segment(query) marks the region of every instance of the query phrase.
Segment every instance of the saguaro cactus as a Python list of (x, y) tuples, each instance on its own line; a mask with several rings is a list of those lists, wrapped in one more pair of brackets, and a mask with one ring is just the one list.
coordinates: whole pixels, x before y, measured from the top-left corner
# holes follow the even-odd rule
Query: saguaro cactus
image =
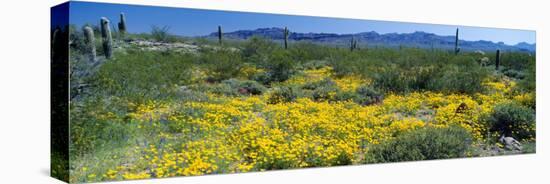
[(285, 27), (283, 34), (284, 32), (284, 48), (287, 49), (288, 47), (288, 43), (289, 31), (287, 27)]
[(103, 48), (106, 58), (108, 59), (112, 57), (113, 50), (112, 49), (113, 43), (110, 27), (109, 28), (110, 22), (108, 19), (104, 17), (102, 17), (100, 22), (101, 26), (102, 39), (103, 43)]
[(455, 55), (459, 53), (460, 52), (459, 43), (458, 44), (459, 40), (459, 30), (457, 27), (455, 37), (455, 47), (454, 49)]
[(89, 26), (84, 26), (83, 29), (83, 31), (85, 38), (86, 54), (88, 55), (90, 62), (95, 62), (96, 60), (96, 55), (95, 40), (94, 33), (93, 29)]
[(120, 34), (124, 35), (126, 32), (126, 22), (125, 15), (124, 13), (120, 13), (120, 20), (118, 24), (118, 27)]
[(356, 38), (352, 37), (350, 43), (350, 51), (355, 51), (353, 50), (357, 49), (357, 40), (354, 39)]
[(497, 50), (496, 52), (495, 67), (496, 70), (499, 70), (500, 60), (500, 54), (501, 56), (500, 51), (501, 50)]
[(223, 35), (221, 26), (222, 25), (218, 26), (218, 39), (220, 46), (222, 43), (222, 35)]

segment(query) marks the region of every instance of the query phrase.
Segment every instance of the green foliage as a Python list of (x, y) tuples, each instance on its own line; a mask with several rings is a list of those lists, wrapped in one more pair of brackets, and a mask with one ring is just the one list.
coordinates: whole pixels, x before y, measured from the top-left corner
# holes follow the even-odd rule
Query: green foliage
[(512, 102), (505, 102), (495, 106), (489, 120), (489, 123), (492, 131), (496, 131), (507, 136), (511, 136), (517, 139), (521, 140), (525, 139), (534, 138), (536, 134), (535, 127), (535, 112), (531, 109)]
[(356, 101), (354, 100), (359, 99), (359, 97), (356, 92), (350, 91), (339, 91), (335, 94), (334, 99), (336, 101)]
[(367, 86), (361, 86), (356, 90), (357, 95), (354, 100), (357, 103), (363, 105), (368, 105), (381, 102), (383, 99), (383, 94), (380, 92), (376, 90), (371, 87)]
[(295, 72), (296, 67), (296, 63), (290, 58), (289, 53), (285, 50), (275, 50), (270, 56), (268, 62), (263, 64), (263, 66), (267, 71), (266, 76), (262, 82), (266, 84), (273, 82), (281, 82), (285, 81), (291, 77)]
[(295, 101), (297, 97), (301, 95), (298, 94), (300, 90), (294, 87), (290, 87), (284, 86), (285, 87), (280, 87), (275, 89), (270, 95), (267, 102), (270, 104), (274, 104), (281, 103), (291, 102)]
[(396, 138), (388, 142), (372, 146), (367, 155), (367, 162), (381, 163), (388, 162), (411, 161), (424, 160), (443, 159), (464, 157), (472, 142), (472, 136), (465, 129), (458, 126), (452, 126), (447, 128), (427, 127), (422, 128), (398, 135)]
[[(383, 101), (385, 94), (406, 95), (410, 92), (425, 91), (450, 94), (465, 93), (473, 99), (478, 92), (491, 95), (492, 91), (483, 91), (483, 81), (512, 81), (518, 84), (514, 90), (504, 96), (509, 100), (513, 98), (523, 104), (505, 103), (497, 106), (485, 121), (493, 132), (504, 132), (515, 138), (530, 142), (535, 139), (535, 99), (527, 97), (515, 99), (516, 95), (535, 95), (535, 57), (524, 54), (503, 53), (502, 70), (494, 72), (494, 67), (481, 67), (477, 61), (479, 56), (466, 52), (455, 55), (449, 51), (412, 48), (379, 48), (357, 49), (352, 52), (345, 46), (341, 48), (299, 41), (293, 42), (289, 49), (283, 50), (279, 42), (257, 37), (245, 41), (224, 39), (223, 47), (216, 43), (216, 38), (186, 38), (170, 35), (168, 27), (154, 27), (150, 34), (128, 34), (125, 38), (155, 40), (165, 42), (184, 42), (199, 45), (199, 49), (190, 53), (170, 51), (149, 51), (126, 45), (122, 41), (113, 59), (93, 66), (82, 62), (85, 58), (81, 52), (82, 39), (78, 29), (71, 33), (71, 65), (73, 74), (70, 82), (86, 84), (87, 93), (71, 101), (71, 150), (71, 154), (79, 158), (73, 163), (96, 162), (109, 163), (89, 169), (97, 173), (107, 173), (107, 169), (126, 164), (137, 158), (119, 159), (109, 159), (113, 156), (124, 156), (136, 146), (143, 147), (150, 145), (162, 146), (168, 133), (176, 146), (187, 141), (205, 139), (210, 133), (196, 123), (191, 123), (187, 117), (203, 116), (206, 110), (191, 107), (185, 102), (221, 102), (227, 99), (243, 99), (250, 95), (265, 95), (258, 98), (272, 104), (293, 102), (300, 98), (309, 98), (321, 102), (347, 101), (369, 106)], [(472, 140), (471, 135), (461, 127), (439, 128), (428, 126), (400, 134), (394, 133), (376, 145), (361, 144), (367, 162), (384, 162), (465, 157)], [(363, 157), (358, 153), (343, 152), (333, 152), (330, 162), (326, 162), (318, 156), (308, 153), (304, 155), (309, 166), (348, 165)], [(358, 76), (372, 83), (363, 84), (355, 91), (345, 91), (340, 89), (332, 79)], [(252, 170), (294, 168), (299, 166), (285, 159), (275, 158), (254, 165)], [(422, 104), (418, 113), (396, 113), (397, 118), (409, 115), (420, 116), (423, 121), (432, 122), (435, 109), (430, 109), (425, 117), (423, 108), (432, 108), (427, 104)], [(139, 108), (152, 108), (163, 112), (148, 111), (147, 115), (159, 115), (153, 119), (137, 119), (132, 116)], [(334, 73), (312, 74), (301, 70), (318, 69), (332, 66)], [(86, 173), (78, 171), (78, 182), (86, 180)], [(219, 169), (213, 172), (225, 171), (229, 166), (219, 164)], [(300, 80), (286, 82), (292, 76)], [(267, 126), (271, 126), (271, 120), (266, 119)], [(170, 103), (168, 111), (162, 107)], [(228, 121), (235, 124), (235, 116)], [(534, 152), (534, 145), (526, 152)], [(257, 113), (261, 117), (269, 114)], [(165, 116), (176, 117), (168, 120)], [(319, 75), (327, 78), (319, 80)], [(111, 153), (114, 149), (121, 153)], [(217, 95), (224, 96), (218, 100)]]
[(323, 67), (328, 65), (328, 62), (325, 60), (311, 60), (302, 64), (303, 69), (319, 69)]
[(229, 79), (221, 81), (220, 83), (208, 84), (201, 84), (193, 86), (191, 90), (194, 91), (211, 92), (211, 93), (229, 96), (254, 95), (260, 95), (264, 93), (267, 89), (266, 87), (259, 83), (255, 81), (247, 80), (242, 80), (234, 78)]
[(261, 84), (255, 81), (252, 81), (249, 80), (242, 82), (240, 88), (245, 90), (245, 92), (254, 95), (260, 95), (264, 93), (267, 89)]
[(525, 91), (530, 91), (535, 92), (536, 90), (536, 68), (534, 62), (532, 62), (532, 64), (527, 67), (527, 68), (524, 73), (525, 73), (525, 77), (524, 78), (520, 80), (519, 85), (520, 88)]
[[(130, 99), (134, 102), (142, 102), (152, 98), (163, 98), (173, 94), (172, 92), (175, 87), (188, 84), (191, 78), (190, 69), (192, 65), (194, 56), (188, 54), (168, 53), (164, 53), (148, 51), (137, 51), (131, 50), (126, 54), (120, 54), (112, 60), (103, 64), (95, 76), (89, 80), (96, 88), (95, 94), (107, 94)], [(166, 75), (168, 73), (171, 75)]]
[(435, 91), (439, 91), (451, 93), (451, 92), (466, 93), (471, 94), (482, 91), (484, 87), (483, 87), (482, 83), (488, 74), (485, 69), (478, 67), (472, 67), (455, 65), (445, 67), (438, 75), (430, 79), (430, 83), (427, 89)]
[(327, 46), (323, 46), (321, 45), (308, 42), (299, 42), (294, 44), (288, 49), (292, 58), (294, 61), (302, 63), (313, 60), (324, 60), (330, 57), (331, 54), (334, 49)]
[[(102, 99), (96, 98), (84, 101), (75, 108), (75, 104), (71, 106), (71, 115), (70, 138), (71, 142), (70, 150), (71, 156), (79, 156), (110, 146), (116, 145), (120, 146), (123, 145), (130, 140), (130, 135), (137, 135), (133, 132), (137, 128), (125, 122), (123, 116), (118, 114), (123, 114), (127, 112), (128, 108), (124, 106), (125, 102), (119, 98), (109, 99)], [(97, 118), (99, 117), (106, 117), (104, 118)]]
[(239, 74), (242, 66), (243, 66), (242, 59), (240, 53), (227, 49), (217, 49), (215, 50), (204, 50), (201, 57), (201, 63), (206, 67), (208, 76), (208, 80), (212, 82), (217, 82), (228, 79), (233, 78)]
[(436, 50), (432, 51), (410, 48), (404, 48), (399, 51), (385, 48), (374, 48), (367, 51), (361, 50), (351, 52), (334, 51), (329, 60), (337, 76), (356, 74), (373, 79), (373, 86), (386, 92), (392, 92), (405, 93), (415, 91), (423, 91), (428, 90), (442, 92), (474, 93), (483, 91), (482, 82), (488, 75), (487, 69), (483, 68), (478, 64), (473, 56), (469, 54), (453, 55), (443, 51)]
[(151, 33), (150, 33), (153, 39), (160, 42), (168, 42), (172, 36), (171, 35), (169, 32), (170, 28), (167, 26), (160, 27), (155, 25), (151, 26)]
[(222, 83), (228, 85), (234, 91), (235, 91), (240, 94), (246, 94), (259, 95), (265, 92), (266, 88), (262, 85), (255, 81), (247, 80), (242, 81), (240, 80), (234, 79), (230, 79), (228, 80), (222, 81)]
[(253, 37), (243, 44), (243, 48), (241, 50), (242, 55), (245, 59), (247, 62), (256, 63), (266, 63), (271, 53), (276, 49), (277, 45), (271, 41), (267, 39), (259, 37)]
[[(527, 53), (515, 52), (502, 52), (500, 65), (506, 68), (512, 69), (518, 71), (522, 71), (535, 64), (535, 57), (534, 57)], [(496, 54), (491, 54), (495, 56), (492, 57), (496, 57)]]
[(317, 81), (309, 82), (303, 85), (302, 88), (308, 90), (315, 90), (319, 88), (331, 88), (336, 87), (336, 83), (330, 78), (324, 78), (324, 79)]
[(459, 55), (448, 59), (445, 63), (427, 62), (421, 63), (421, 61), (405, 61), (380, 69), (380, 72), (374, 74), (374, 86), (386, 91), (399, 92), (421, 91), (426, 90), (450, 93), (455, 92), (472, 94), (483, 90), (482, 82), (489, 74), (486, 69), (479, 66), (474, 59), (467, 56), (463, 56)]
[(320, 101), (327, 101), (334, 100), (336, 95), (340, 90), (336, 83), (329, 78), (325, 78), (325, 79), (316, 82), (308, 83), (303, 86), (303, 89), (313, 90), (312, 95), (313, 100)]

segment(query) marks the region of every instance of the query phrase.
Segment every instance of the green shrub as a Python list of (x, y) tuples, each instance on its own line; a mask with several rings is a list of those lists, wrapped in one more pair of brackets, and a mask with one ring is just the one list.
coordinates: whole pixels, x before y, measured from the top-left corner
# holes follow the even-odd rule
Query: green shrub
[(292, 44), (289, 48), (290, 55), (295, 61), (303, 63), (308, 61), (315, 60), (323, 60), (329, 57), (331, 53), (331, 50), (335, 50), (334, 49), (328, 46), (326, 46), (309, 42), (306, 42), (302, 41), (300, 42), (296, 42)]
[(281, 82), (285, 81), (291, 77), (295, 72), (296, 64), (289, 56), (288, 52), (284, 50), (280, 50), (273, 52), (269, 57), (269, 61), (266, 63), (264, 63), (264, 67), (267, 71), (267, 74), (265, 82), (268, 84), (272, 82)]
[(239, 92), (242, 93), (255, 95), (259, 95), (263, 94), (266, 90), (266, 88), (262, 85), (255, 81), (246, 80), (246, 81), (241, 82), (239, 86)]
[(304, 89), (313, 90), (312, 95), (313, 100), (318, 101), (329, 101), (334, 100), (336, 99), (336, 95), (340, 90), (336, 83), (329, 78), (326, 78), (320, 81), (309, 83), (303, 86)]
[(151, 26), (151, 34), (152, 38), (156, 40), (157, 41), (162, 42), (166, 42), (170, 39), (171, 35), (170, 36), (169, 29), (171, 29), (167, 26), (160, 27), (155, 25)]
[[(83, 155), (107, 147), (105, 146), (122, 145), (127, 143), (135, 133), (134, 132), (137, 128), (133, 125), (125, 122), (123, 114), (119, 116), (129, 110), (123, 106), (127, 104), (122, 101), (110, 99), (98, 99), (89, 99), (80, 103), (78, 108), (72, 105), (70, 113), (71, 114), (70, 139), (70, 150), (71, 156)], [(97, 117), (110, 117), (108, 118), (99, 118)]]
[(272, 81), (271, 82), (271, 77), (270, 77), (271, 75), (267, 72), (260, 72), (255, 74), (251, 77), (253, 80), (265, 85), (269, 85)]
[(399, 92), (406, 92), (411, 91), (412, 76), (406, 74), (395, 66), (394, 64), (389, 67), (385, 68), (378, 73), (375, 73), (373, 77), (373, 86), (382, 89), (386, 91)]
[(334, 99), (334, 100), (339, 101), (353, 101), (357, 99), (358, 97), (358, 96), (355, 92), (351, 91), (338, 91), (335, 96)]
[(488, 74), (488, 73), (485, 69), (478, 67), (466, 66), (450, 65), (443, 68), (439, 76), (431, 79), (428, 88), (429, 90), (445, 92), (454, 92), (471, 94), (482, 91), (485, 87), (481, 84)]
[(101, 65), (97, 73), (89, 81), (90, 85), (94, 86), (96, 96), (103, 94), (110, 96), (114, 96), (127, 98), (136, 103), (140, 103), (153, 98), (164, 98), (173, 95), (174, 86), (182, 86), (190, 83), (191, 75), (190, 69), (194, 60), (194, 56), (189, 54), (169, 53), (163, 53), (151, 51), (132, 50), (128, 50), (126, 54), (116, 53), (114, 59)]
[(329, 101), (334, 100), (337, 93), (339, 91), (338, 88), (332, 87), (320, 87), (322, 88), (317, 88), (317, 89), (313, 91), (312, 96), (313, 100), (318, 101)]
[(414, 161), (421, 160), (443, 159), (464, 157), (472, 142), (472, 135), (466, 130), (458, 126), (452, 126), (446, 128), (426, 127), (401, 134), (394, 139), (388, 142), (372, 146), (370, 150), (367, 153), (367, 162), (383, 163), (384, 162)]
[(356, 91), (357, 95), (354, 100), (357, 103), (361, 105), (368, 105), (381, 102), (383, 99), (383, 94), (380, 92), (376, 90), (371, 87), (367, 86), (360, 86)]
[(207, 70), (208, 80), (212, 82), (217, 82), (235, 77), (240, 73), (240, 70), (243, 65), (242, 59), (240, 53), (233, 51), (229, 49), (218, 49), (214, 50), (205, 51), (202, 55), (201, 59), (202, 63), (206, 66)]
[[(522, 71), (526, 69), (531, 65), (534, 65), (535, 61), (535, 57), (530, 55), (529, 53), (515, 52), (501, 52), (501, 60), (500, 65), (506, 68), (512, 69), (518, 71)], [(492, 57), (496, 57), (496, 54), (491, 54)], [(493, 61), (495, 60), (490, 60)]]
[(262, 85), (255, 81), (247, 80), (241, 80), (232, 78), (232, 79), (225, 80), (220, 83), (203, 85), (199, 85), (196, 90), (210, 91), (216, 94), (221, 94), (227, 96), (251, 95), (259, 95), (264, 93), (267, 89)]
[(333, 68), (335, 75), (338, 76), (351, 75), (349, 74), (359, 73), (358, 68), (360, 66), (364, 65), (364, 63), (361, 59), (361, 56), (355, 52), (351, 53), (347, 54), (341, 53), (334, 55), (333, 54), (330, 58), (330, 64)]
[(258, 37), (254, 37), (250, 38), (247, 42), (243, 44), (243, 48), (241, 49), (241, 53), (245, 60), (248, 62), (260, 64), (267, 62), (270, 55), (277, 47), (275, 43), (270, 40), (264, 38)]
[(528, 69), (525, 70), (525, 77), (521, 80), (520, 81), (518, 87), (519, 87), (523, 90), (528, 91), (536, 91), (536, 67), (533, 61), (533, 64), (526, 68)]
[(307, 70), (314, 69), (319, 69), (328, 65), (328, 62), (324, 60), (312, 60), (303, 64), (303, 68)]
[(492, 131), (496, 131), (507, 136), (511, 136), (515, 138), (520, 140), (532, 138), (535, 138), (536, 131), (535, 130), (535, 114), (534, 110), (512, 102), (506, 102), (504, 103), (498, 104), (494, 107), (493, 112), (490, 116), (489, 122)]
[(313, 90), (324, 87), (335, 87), (336, 85), (336, 83), (330, 78), (325, 78), (323, 79), (318, 81), (310, 82), (307, 83), (302, 86), (303, 89), (309, 90)]
[(274, 90), (269, 97), (267, 101), (267, 103), (272, 104), (283, 103), (288, 102), (292, 102), (296, 100), (297, 97), (298, 99), (299, 93), (299, 89), (298, 89), (294, 87), (289, 87), (283, 86), (285, 87), (279, 87), (274, 89)]
[(505, 75), (512, 78), (521, 79), (525, 78), (525, 74), (523, 72), (512, 69), (503, 69), (502, 71), (504, 75)]

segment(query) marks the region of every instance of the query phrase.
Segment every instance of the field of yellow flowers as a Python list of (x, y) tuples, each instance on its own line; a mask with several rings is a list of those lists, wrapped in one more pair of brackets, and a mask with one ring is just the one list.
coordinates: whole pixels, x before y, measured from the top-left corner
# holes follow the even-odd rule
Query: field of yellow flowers
[[(486, 93), (464, 94), (446, 94), (428, 91), (402, 94), (390, 93), (381, 102), (370, 105), (362, 105), (349, 100), (345, 101), (315, 100), (301, 96), (290, 102), (269, 103), (274, 89), (259, 95), (230, 96), (208, 92), (207, 100), (201, 101), (152, 100), (139, 104), (128, 102), (128, 107), (134, 110), (127, 114), (117, 115), (112, 113), (94, 114), (99, 119), (120, 119), (119, 123), (128, 122), (128, 126), (135, 127), (136, 131), (147, 135), (147, 137), (133, 141), (132, 146), (101, 157), (97, 155), (84, 160), (96, 159), (102, 162), (76, 162), (72, 180), (91, 181), (155, 178), (178, 176), (191, 176), (218, 173), (234, 173), (292, 168), (301, 168), (369, 163), (366, 157), (371, 146), (384, 143), (393, 139), (398, 135), (424, 127), (437, 127), (460, 126), (472, 134), (474, 143), (483, 142), (488, 135), (488, 125), (481, 123), (481, 119), (489, 116), (496, 104), (507, 102), (530, 103), (535, 98), (533, 93), (511, 93), (516, 84), (514, 80), (505, 80), (495, 81), (487, 80), (482, 84), (490, 90)], [(317, 69), (311, 69), (273, 86), (299, 85), (331, 78), (342, 91), (355, 91), (359, 86), (371, 83), (370, 80), (355, 75), (335, 76), (332, 68), (327, 66)], [(118, 160), (105, 169), (106, 160)], [(534, 126), (525, 128), (534, 130)]]

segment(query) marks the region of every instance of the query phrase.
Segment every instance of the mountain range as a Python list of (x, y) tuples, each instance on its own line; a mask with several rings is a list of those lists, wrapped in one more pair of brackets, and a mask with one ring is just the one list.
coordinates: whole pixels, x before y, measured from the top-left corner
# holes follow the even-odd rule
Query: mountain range
[[(392, 33), (380, 34), (374, 31), (351, 34), (321, 33), (307, 33), (291, 32), (289, 35), (289, 41), (306, 41), (328, 45), (345, 46), (349, 45), (352, 38), (358, 41), (359, 47), (373, 47), (377, 46), (388, 47), (398, 47), (402, 46), (423, 48), (454, 49), (455, 36), (443, 36), (425, 32), (419, 31), (411, 33)], [(496, 42), (482, 40), (474, 41), (459, 40), (459, 47), (464, 51), (472, 51), (479, 50), (491, 52), (499, 49), (505, 51), (536, 52), (536, 44), (531, 44), (523, 42), (513, 45), (508, 45), (502, 42)], [(260, 28), (253, 30), (240, 30), (231, 32), (223, 33), (224, 38), (233, 39), (247, 39), (254, 36), (262, 37), (275, 40), (282, 40), (284, 37), (284, 29), (275, 27), (273, 28)], [(217, 37), (218, 32), (214, 32), (206, 36), (212, 38)]]

